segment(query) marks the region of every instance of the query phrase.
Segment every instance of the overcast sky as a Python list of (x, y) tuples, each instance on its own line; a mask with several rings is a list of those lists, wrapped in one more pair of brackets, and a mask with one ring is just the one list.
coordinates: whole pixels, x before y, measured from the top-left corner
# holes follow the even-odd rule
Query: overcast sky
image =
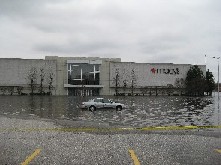
[[(210, 57), (215, 56), (221, 56), (221, 0), (117, 0), (0, 0), (0, 58), (43, 58), (46, 56), (78, 56), (109, 57), (111, 58), (118, 57), (125, 61), (130, 61), (147, 63), (158, 62), (172, 63), (205, 64), (204, 54)], [(217, 75), (217, 61), (211, 58), (207, 58), (207, 67)]]

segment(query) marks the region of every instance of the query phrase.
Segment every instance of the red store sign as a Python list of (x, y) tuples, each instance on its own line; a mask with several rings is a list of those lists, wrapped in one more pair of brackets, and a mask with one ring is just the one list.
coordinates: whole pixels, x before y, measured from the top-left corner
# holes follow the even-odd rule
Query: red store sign
[(154, 74), (168, 74), (175, 75), (179, 75), (179, 68), (171, 69), (158, 69), (152, 68), (150, 71)]

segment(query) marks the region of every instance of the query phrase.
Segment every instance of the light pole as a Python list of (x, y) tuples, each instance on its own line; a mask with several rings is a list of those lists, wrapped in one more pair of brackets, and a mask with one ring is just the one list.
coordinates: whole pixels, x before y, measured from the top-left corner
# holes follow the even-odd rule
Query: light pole
[(218, 91), (218, 101), (219, 99), (219, 61), (220, 57), (212, 57), (218, 60), (218, 82), (217, 85), (218, 83), (217, 89), (218, 87), (217, 91), (218, 89), (217, 93)]

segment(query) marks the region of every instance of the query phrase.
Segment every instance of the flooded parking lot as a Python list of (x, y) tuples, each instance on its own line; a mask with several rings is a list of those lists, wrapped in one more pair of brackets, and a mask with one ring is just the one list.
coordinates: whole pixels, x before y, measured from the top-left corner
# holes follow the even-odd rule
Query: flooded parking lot
[[(192, 98), (171, 96), (169, 97), (156, 96), (150, 97), (111, 97), (111, 98), (127, 105), (127, 108), (120, 111), (113, 109), (98, 109), (93, 112), (86, 109), (83, 110), (78, 107), (82, 101), (86, 101), (91, 98), (72, 97), (26, 96), (0, 96), (1, 109), (0, 114), (0, 122), (1, 126), (0, 133), (0, 146), (1, 150), (0, 155), (0, 164), (17, 164), (30, 162), (33, 164), (133, 164), (135, 157), (140, 164), (219, 164), (221, 158), (220, 155), (221, 150), (220, 146), (220, 111), (217, 97)], [(186, 126), (179, 130), (175, 131), (175, 126)], [(200, 129), (204, 126), (218, 126), (216, 127), (203, 127), (208, 129)], [(163, 130), (167, 127), (158, 127), (161, 126), (170, 126)], [(147, 128), (156, 128), (154, 129), (145, 129)]]
[(176, 96), (171, 96), (167, 97), (163, 96), (149, 96), (141, 97), (143, 96), (129, 97), (106, 97), (123, 103), (128, 107), (121, 111), (117, 111), (114, 109), (97, 109), (96, 111), (92, 112), (86, 109), (80, 109), (79, 106), (82, 101), (87, 101), (92, 97), (85, 97), (83, 98), (79, 97), (55, 96), (57, 97), (49, 96), (0, 96), (0, 101), (1, 109), (0, 114), (4, 116), (11, 117), (27, 118), (30, 117), (35, 118), (67, 120), (76, 121), (81, 121), (107, 124), (111, 126), (145, 127), (148, 126), (168, 126), (203, 125), (212, 126), (220, 124), (220, 111), (217, 97), (210, 97), (192, 98)]

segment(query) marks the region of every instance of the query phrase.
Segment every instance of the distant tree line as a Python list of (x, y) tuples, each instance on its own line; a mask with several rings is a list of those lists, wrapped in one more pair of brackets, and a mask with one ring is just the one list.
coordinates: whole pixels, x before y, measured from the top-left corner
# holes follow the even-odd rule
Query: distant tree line
[(191, 67), (187, 73), (187, 76), (185, 82), (186, 95), (191, 96), (204, 96), (205, 91), (207, 95), (211, 96), (212, 94), (212, 92), (215, 88), (215, 83), (213, 74), (208, 70), (206, 73), (206, 76), (204, 76), (202, 70), (196, 65), (195, 65)]
[[(186, 79), (181, 78), (181, 79), (177, 78), (175, 82), (174, 87), (172, 84), (168, 84), (166, 88), (161, 89), (156, 87), (157, 88), (144, 87), (140, 89), (141, 93), (143, 95), (149, 92), (150, 96), (154, 91), (157, 95), (160, 90), (162, 91), (160, 92), (168, 95), (173, 95), (173, 94), (176, 90), (181, 92), (181, 95), (194, 96), (204, 96), (206, 92), (206, 95), (211, 96), (212, 92), (215, 88), (215, 83), (213, 74), (211, 72), (207, 71), (205, 77), (202, 70), (196, 65), (194, 65), (188, 70), (187, 74)], [(116, 68), (115, 72), (115, 76), (113, 78), (113, 84), (115, 87), (115, 95), (125, 95), (126, 93), (126, 89), (130, 89), (130, 93), (127, 94), (133, 96), (134, 96), (134, 91), (136, 87), (136, 83), (137, 79), (135, 72), (135, 69), (133, 68), (126, 79), (122, 79), (123, 77), (120, 73), (119, 68)], [(120, 88), (122, 88), (124, 93), (120, 93)], [(123, 82), (122, 84), (119, 82)]]

